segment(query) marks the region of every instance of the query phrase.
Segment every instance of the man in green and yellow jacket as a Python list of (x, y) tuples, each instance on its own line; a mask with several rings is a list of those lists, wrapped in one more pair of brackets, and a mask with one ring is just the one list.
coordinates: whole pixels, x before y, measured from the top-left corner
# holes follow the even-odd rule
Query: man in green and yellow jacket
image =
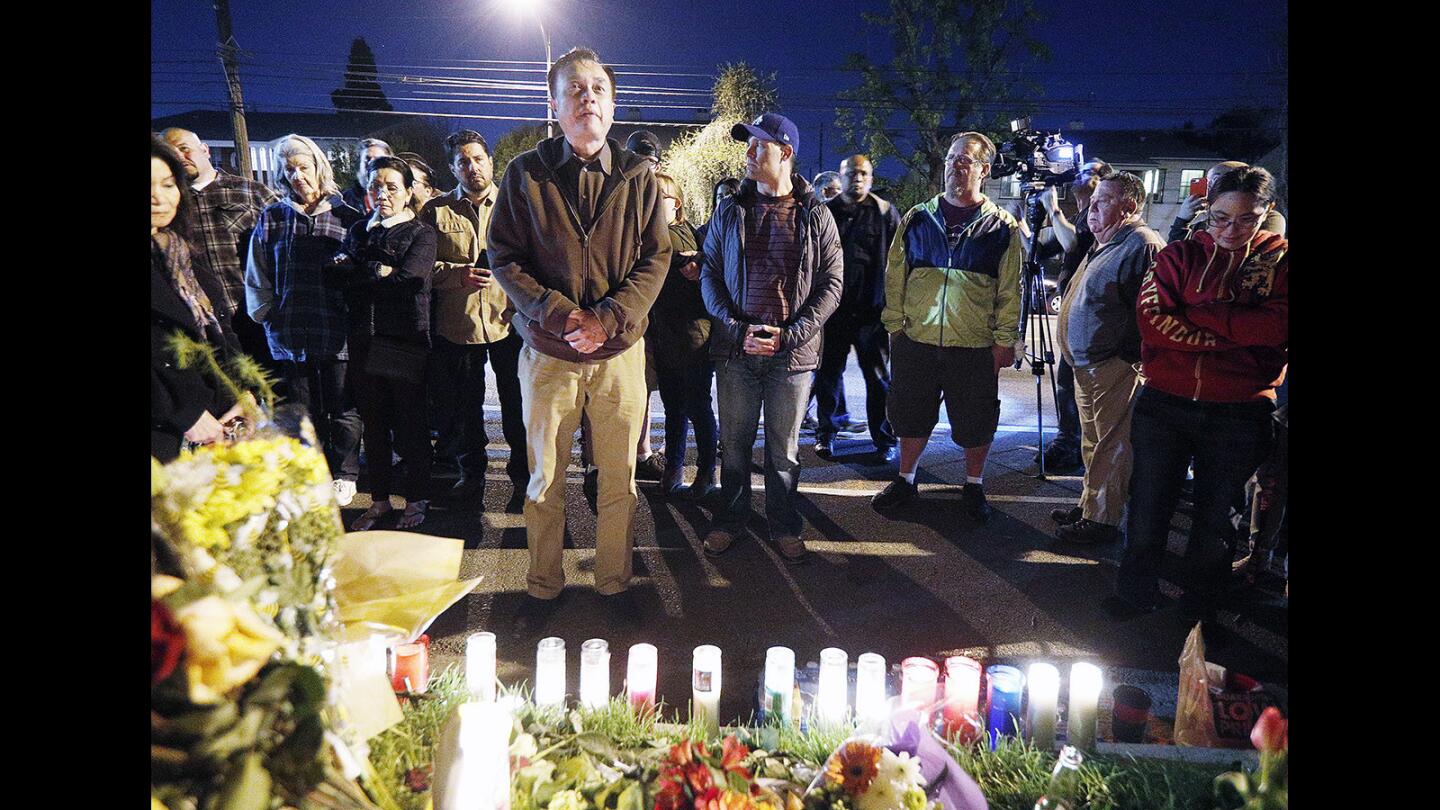
[(1014, 361), (1021, 310), (1021, 239), (1017, 222), (981, 192), (996, 153), (994, 142), (979, 132), (955, 134), (946, 158), (944, 193), (911, 209), (905, 216), (889, 251), (885, 287), (886, 300), (881, 319), (891, 343), (892, 385), (887, 411), (891, 426), (900, 443), (899, 475), (873, 499), (872, 506), (885, 513), (913, 499), (918, 492), (914, 480), (918, 461), (938, 420), (940, 400), (944, 398), (954, 441), (965, 449), (967, 475), (961, 505), (976, 521), (985, 522), (991, 513), (983, 491), (983, 467), (999, 421), (998, 370)]

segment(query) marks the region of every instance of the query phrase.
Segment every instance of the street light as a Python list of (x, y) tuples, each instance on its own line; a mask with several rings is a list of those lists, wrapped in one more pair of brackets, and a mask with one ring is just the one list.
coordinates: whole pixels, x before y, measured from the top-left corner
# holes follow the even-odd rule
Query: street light
[(548, 80), (552, 61), (550, 37), (544, 26), (539, 13), (539, 0), (513, 0), (514, 6), (519, 12), (532, 14), (540, 28), (545, 48), (546, 74), (544, 97), (547, 137), (554, 137), (552, 113), (548, 101), (550, 89), (548, 85)]

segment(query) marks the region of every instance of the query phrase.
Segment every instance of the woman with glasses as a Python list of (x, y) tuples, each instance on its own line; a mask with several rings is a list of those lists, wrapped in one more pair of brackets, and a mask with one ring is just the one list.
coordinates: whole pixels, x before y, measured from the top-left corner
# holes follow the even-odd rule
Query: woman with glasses
[(1144, 382), (1134, 405), (1131, 432), (1133, 451), (1126, 547), (1120, 565), (1116, 593), (1105, 603), (1111, 614), (1122, 618), (1158, 608), (1161, 598), (1158, 583), (1177, 499), (1193, 459), (1195, 511), (1185, 554), (1189, 583), (1182, 606), (1189, 619), (1212, 616), (1232, 566), (1234, 533), (1227, 519), (1228, 509), (1270, 450), (1274, 431), (1275, 390), (1285, 376), (1288, 348), (1288, 244), (1284, 237), (1261, 228), (1275, 201), (1275, 180), (1265, 169), (1246, 167), (1227, 172), (1208, 188), (1206, 229), (1192, 238), (1171, 243), (1157, 255), (1155, 267), (1142, 284), (1137, 303)]
[(695, 230), (685, 218), (683, 191), (674, 179), (664, 173), (655, 175), (662, 193), (662, 207), (668, 227), (672, 250), (671, 267), (652, 310), (646, 336), (648, 345), (653, 346), (658, 385), (665, 413), (667, 458), (661, 486), (669, 496), (686, 492), (683, 480), (687, 423), (694, 428), (697, 451), (697, 474), (688, 492), (692, 498), (703, 498), (715, 489), (715, 477), (717, 425), (711, 403), (711, 390), (714, 367), (706, 348), (710, 332), (710, 320), (701, 296), (699, 283), (701, 262)]
[(376, 209), (370, 217), (351, 225), (335, 270), (346, 290), (350, 313), (350, 342), (354, 391), (364, 424), (367, 481), (372, 504), (350, 527), (355, 531), (369, 530), (392, 510), (393, 451), (398, 451), (404, 461), (405, 477), (400, 490), (407, 504), (396, 525), (403, 530), (419, 526), (427, 515), (432, 454), (427, 418), (425, 373), (430, 344), (430, 297), (437, 242), (435, 229), (417, 219), (410, 205), (416, 180), (409, 164), (399, 157), (381, 156), (372, 161), (368, 191)]

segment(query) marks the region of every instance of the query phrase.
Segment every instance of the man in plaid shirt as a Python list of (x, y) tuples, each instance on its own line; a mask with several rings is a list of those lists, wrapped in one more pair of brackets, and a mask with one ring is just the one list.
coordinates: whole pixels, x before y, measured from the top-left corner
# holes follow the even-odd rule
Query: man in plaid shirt
[(280, 198), (271, 190), (258, 182), (218, 172), (211, 164), (209, 149), (194, 132), (179, 128), (168, 128), (161, 137), (178, 150), (194, 191), (194, 228), (190, 246), (198, 280), (212, 302), (222, 327), (236, 335), (244, 351), (267, 365), (273, 361), (262, 328), (245, 313), (244, 267), (250, 237), (260, 210)]

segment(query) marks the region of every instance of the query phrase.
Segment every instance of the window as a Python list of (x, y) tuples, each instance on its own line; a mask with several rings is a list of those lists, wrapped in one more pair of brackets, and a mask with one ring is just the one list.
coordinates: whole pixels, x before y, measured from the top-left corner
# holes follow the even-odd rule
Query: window
[(1166, 169), (1150, 169), (1143, 172), (1142, 179), (1147, 196), (1152, 202), (1160, 203), (1164, 201), (1164, 188)]

